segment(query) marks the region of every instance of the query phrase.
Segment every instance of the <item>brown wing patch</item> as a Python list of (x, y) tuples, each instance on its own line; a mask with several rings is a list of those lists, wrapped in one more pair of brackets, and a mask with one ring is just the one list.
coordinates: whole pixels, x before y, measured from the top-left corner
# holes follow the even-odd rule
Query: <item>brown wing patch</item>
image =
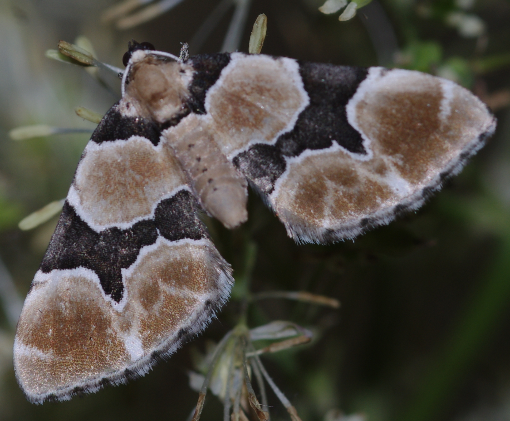
[(203, 309), (208, 299), (215, 299), (218, 292), (218, 278), (211, 248), (191, 243), (173, 244), (166, 242), (160, 242), (156, 248), (151, 249), (139, 259), (126, 279), (126, 287), (128, 291), (128, 301), (125, 312), (133, 315), (133, 319), (137, 320), (139, 324), (138, 333), (141, 339), (145, 350), (150, 350), (159, 346), (162, 341), (176, 335), (178, 330), (189, 325), (199, 310)]
[(149, 217), (159, 201), (180, 186), (186, 184), (186, 178), (170, 148), (166, 147), (155, 148), (148, 140), (141, 137), (133, 137), (127, 141), (113, 142), (105, 142), (98, 147), (92, 141), (78, 167), (73, 186), (78, 198), (78, 203), (74, 203), (70, 194), (70, 199), (80, 215), (91, 225), (105, 227), (123, 224), (130, 224), (136, 219)]
[[(389, 157), (402, 177), (417, 186), (426, 184), (447, 166), (450, 161), (458, 156), (459, 152), (486, 130), (488, 113), (486, 107), (469, 92), (451, 82), (420, 73), (399, 70), (390, 72), (369, 90), (357, 104), (356, 109), (357, 124), (365, 136), (371, 140), (371, 147), (376, 155)], [(397, 71), (399, 77), (390, 77)], [(450, 112), (444, 113), (446, 107)]]
[(19, 320), (16, 339), (16, 346), (22, 352), (15, 352), (15, 366), (17, 375), (26, 390), (33, 395), (42, 395), (81, 383), (85, 378), (96, 378), (103, 373), (122, 369), (129, 361), (129, 356), (122, 340), (114, 330), (111, 306), (105, 299), (98, 285), (88, 275), (78, 275), (65, 271), (55, 271), (50, 279), (43, 283), (36, 284), (28, 296)]
[(349, 225), (354, 220), (362, 218), (369, 213), (375, 212), (382, 206), (398, 203), (399, 198), (389, 185), (384, 182), (386, 176), (390, 176), (388, 166), (381, 160), (377, 160), (377, 172), (373, 171), (371, 167), (372, 163), (362, 161), (355, 163), (350, 155), (342, 150), (337, 150), (308, 156), (297, 162), (291, 163), (287, 174), (282, 180), (278, 187), (277, 194), (273, 195), (276, 212), (287, 227), (307, 225), (310, 230), (319, 230), (325, 227), (334, 227), (340, 225)]
[(206, 102), (206, 108), (213, 119), (213, 128), (220, 138), (223, 151), (227, 156), (231, 155), (234, 151), (246, 148), (250, 141), (265, 142), (273, 142), (280, 132), (292, 129), (299, 113), (308, 105), (309, 99), (303, 87), (297, 64), (294, 60), (282, 58), (275, 59), (268, 56), (232, 54), (231, 62), (222, 72), (220, 79), (214, 87), (210, 89)]

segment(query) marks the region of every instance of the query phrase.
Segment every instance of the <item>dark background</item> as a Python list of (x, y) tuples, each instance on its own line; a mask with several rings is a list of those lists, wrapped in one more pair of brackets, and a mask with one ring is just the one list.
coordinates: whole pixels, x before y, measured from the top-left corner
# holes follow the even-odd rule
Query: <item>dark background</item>
[[(255, 248), (256, 260), (251, 282), (253, 291), (303, 290), (339, 299), (343, 305), (337, 310), (284, 300), (266, 300), (251, 308), (249, 323), (253, 327), (276, 319), (293, 321), (315, 332), (313, 343), (262, 358), (267, 369), (295, 406), (303, 420), (332, 420), (332, 410), (364, 414), (369, 421), (465, 421), (510, 420), (510, 176), (509, 112), (510, 28), (510, 2), (505, 0), (478, 1), (466, 12), (459, 1), (380, 0), (362, 8), (353, 20), (339, 23), (337, 14), (326, 16), (318, 12), (319, 0), (253, 0), (239, 49), (246, 52), (251, 26), (259, 12), (268, 15), (268, 35), (262, 52), (313, 61), (364, 66), (380, 65), (404, 67), (452, 77), (475, 92), (495, 110), (499, 122), (497, 132), (486, 147), (422, 209), (352, 241), (329, 246), (296, 246), (287, 236), (281, 223), (266, 209), (255, 194), (250, 194), (249, 222), (231, 233), (212, 221), (210, 230), (221, 253), (233, 266), (235, 274), (244, 274), (246, 251)], [(2, 310), (0, 337), (0, 420), (118, 420), (155, 419), (186, 420), (198, 397), (188, 386), (187, 371), (193, 369), (194, 354), (204, 351), (206, 342), (217, 341), (236, 323), (238, 304), (234, 297), (203, 335), (141, 379), (68, 402), (31, 406), (17, 387), (12, 367), (12, 346), (16, 314), (42, 257), (57, 219), (25, 233), (16, 228), (20, 219), (51, 201), (64, 198), (88, 134), (63, 135), (15, 142), (9, 139), (8, 130), (21, 125), (37, 124), (94, 129), (94, 125), (75, 116), (73, 109), (82, 105), (102, 114), (117, 100), (120, 83), (108, 78), (116, 94), (109, 93), (82, 69), (47, 59), (43, 54), (61, 39), (72, 42), (79, 34), (90, 38), (100, 59), (119, 67), (128, 40), (150, 41), (159, 49), (178, 54), (181, 42), (190, 41), (217, 2), (210, 0), (185, 0), (171, 11), (133, 29), (122, 31), (100, 22), (101, 11), (115, 2), (106, 0), (60, 0), (18, 1), (0, 0), (0, 260), (0, 294)], [(466, 37), (448, 23), (454, 13), (476, 15), (486, 28), (478, 37)], [(232, 11), (220, 21), (201, 49), (190, 53), (220, 51)], [(217, 420), (222, 416), (222, 406), (212, 394), (208, 398), (202, 420)], [(290, 419), (280, 403), (269, 393), (273, 419)]]

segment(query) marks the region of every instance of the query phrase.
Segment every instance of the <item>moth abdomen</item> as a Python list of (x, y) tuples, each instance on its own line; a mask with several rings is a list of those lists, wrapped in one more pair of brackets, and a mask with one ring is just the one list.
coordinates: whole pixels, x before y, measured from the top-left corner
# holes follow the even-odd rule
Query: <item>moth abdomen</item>
[(234, 228), (247, 220), (247, 181), (221, 151), (213, 133), (207, 127), (202, 116), (191, 114), (181, 121), (179, 125), (163, 132), (165, 144), (173, 150), (182, 167), (187, 174), (202, 205), (207, 212), (222, 222), (225, 227)]

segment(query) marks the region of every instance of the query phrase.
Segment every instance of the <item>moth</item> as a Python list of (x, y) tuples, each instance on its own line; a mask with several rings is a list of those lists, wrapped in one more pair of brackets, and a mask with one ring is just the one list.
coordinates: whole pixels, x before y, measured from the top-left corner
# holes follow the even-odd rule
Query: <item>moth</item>
[(27, 297), (18, 324), (14, 348), (14, 362), (17, 380), (30, 402), (70, 399), (75, 394), (95, 391), (108, 384), (118, 385), (133, 377), (144, 375), (156, 362), (173, 354), (183, 343), (203, 330), (228, 297), (233, 281), (230, 265), (219, 255), (199, 215), (201, 211), (219, 220), (226, 228), (235, 228), (247, 220), (247, 186), (251, 186), (284, 224), (290, 237), (299, 243), (330, 243), (356, 237), (367, 229), (386, 224), (402, 212), (416, 209), (450, 176), (457, 173), (495, 131), (496, 119), (476, 96), (453, 82), (413, 71), (375, 67), (365, 68), (309, 63), (289, 58), (233, 53), (202, 55), (181, 59), (145, 44), (131, 43), (122, 80), (122, 98), (105, 115), (85, 148), (54, 234)]

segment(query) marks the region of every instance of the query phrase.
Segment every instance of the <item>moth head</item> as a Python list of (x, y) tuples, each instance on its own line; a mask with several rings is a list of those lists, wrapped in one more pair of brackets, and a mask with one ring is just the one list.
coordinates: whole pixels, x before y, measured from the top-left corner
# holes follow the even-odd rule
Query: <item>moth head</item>
[(138, 50), (155, 50), (155, 49), (154, 45), (148, 42), (145, 42), (139, 43), (133, 39), (132, 41), (128, 42), (128, 50), (124, 55), (122, 60), (125, 67), (126, 66), (127, 67), (133, 53)]
[(193, 67), (166, 53), (162, 53), (145, 48), (137, 48), (142, 43), (134, 47), (130, 45), (130, 50), (125, 54), (128, 54), (128, 63), (123, 83), (123, 101), (128, 102), (133, 105), (139, 115), (144, 117), (153, 119), (163, 124), (181, 114), (186, 108), (189, 95), (188, 86), (192, 79)]

